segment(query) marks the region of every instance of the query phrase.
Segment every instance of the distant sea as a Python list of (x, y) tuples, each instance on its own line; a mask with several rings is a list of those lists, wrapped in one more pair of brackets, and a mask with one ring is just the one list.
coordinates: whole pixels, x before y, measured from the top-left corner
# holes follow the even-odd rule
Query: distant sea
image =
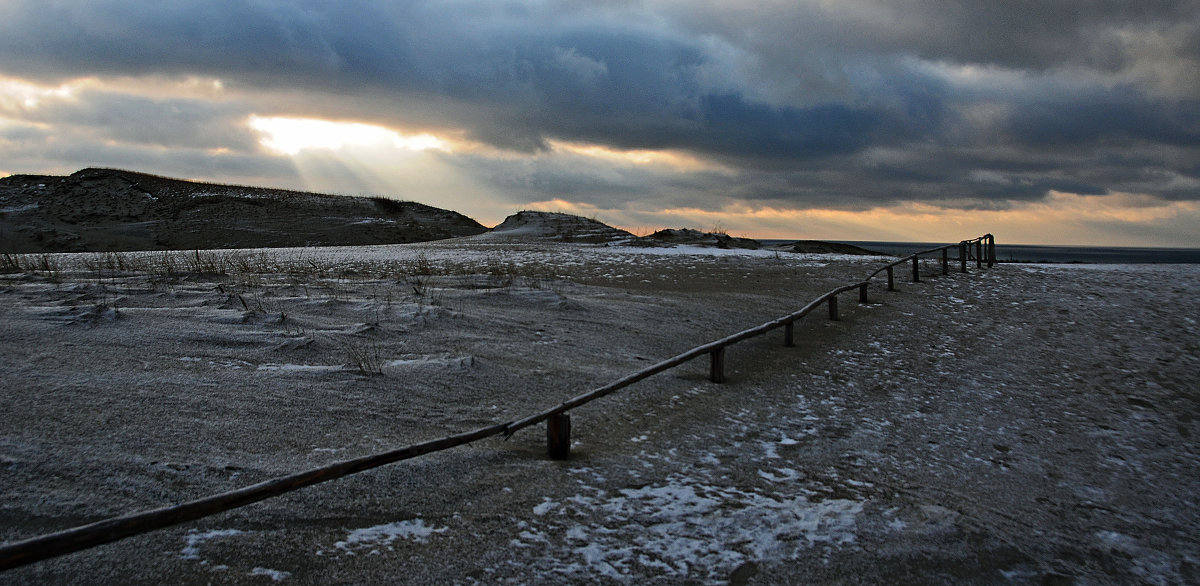
[[(1200, 263), (1200, 248), (1103, 247), (1068, 246), (1007, 245), (997, 241), (996, 248), (996, 259), (1001, 262), (1120, 264), (1167, 263)], [(921, 243), (838, 241), (889, 254), (904, 255), (940, 246), (947, 243)]]

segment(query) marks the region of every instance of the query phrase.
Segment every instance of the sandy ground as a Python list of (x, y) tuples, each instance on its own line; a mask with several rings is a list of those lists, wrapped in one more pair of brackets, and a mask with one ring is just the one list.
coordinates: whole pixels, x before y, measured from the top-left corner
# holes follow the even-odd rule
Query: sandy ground
[[(573, 412), (572, 460), (547, 460), (542, 426), (328, 483), (222, 515), (3, 573), (3, 583), (783, 583), (850, 582), (1175, 583), (1200, 581), (1199, 365), (1200, 266), (1002, 266), (871, 290), (870, 305), (843, 294), (839, 322), (818, 311), (798, 324), (796, 348), (781, 347), (781, 332), (731, 347), (727, 383), (708, 382), (706, 361), (693, 362)], [(882, 264), (880, 259), (711, 250), (500, 244), (479, 241), (346, 249), (313, 249), (247, 253), (214, 274), (147, 268), (166, 257), (147, 255), (133, 271), (95, 254), (56, 258), (56, 272), (0, 275), (0, 539), (8, 541), (217, 493), (307, 468), (522, 417), (695, 346), (793, 311), (828, 289), (859, 280)]]

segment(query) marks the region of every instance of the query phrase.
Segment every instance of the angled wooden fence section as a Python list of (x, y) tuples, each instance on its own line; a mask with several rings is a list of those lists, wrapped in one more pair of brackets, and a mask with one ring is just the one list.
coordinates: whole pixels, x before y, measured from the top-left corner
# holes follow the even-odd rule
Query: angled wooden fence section
[(940, 252), (943, 276), (949, 273), (948, 250), (958, 247), (960, 258), (961, 272), (967, 272), (966, 266), (971, 247), (975, 247), (975, 257), (978, 268), (983, 266), (985, 255), (988, 268), (993, 267), (995, 260), (994, 237), (990, 234), (954, 245), (947, 245), (915, 253), (882, 267), (860, 282), (836, 288), (818, 297), (796, 312), (692, 349), (601, 387), (563, 402), (557, 406), (508, 424), (505, 431), (506, 438), (523, 428), (545, 421), (549, 421), (547, 434), (548, 454), (553, 458), (565, 459), (569, 451), (569, 419), (563, 419), (567, 411), (583, 405), (659, 373), (681, 365), (706, 354), (710, 356), (710, 380), (715, 383), (724, 383), (725, 351), (728, 346), (784, 327), (784, 345), (792, 347), (794, 339), (794, 323), (823, 305), (828, 305), (829, 319), (838, 320), (838, 294), (857, 289), (860, 303), (868, 303), (868, 287), (872, 279), (885, 271), (888, 276), (888, 291), (894, 290), (894, 267), (912, 263), (912, 281), (920, 282), (920, 256)]
[(978, 267), (995, 265), (995, 238), (989, 233), (978, 238), (914, 253), (880, 268), (860, 282), (838, 287), (816, 298), (796, 312), (689, 350), (543, 411), (516, 421), (494, 425), (373, 455), (340, 462), (177, 505), (123, 516), (0, 546), (0, 571), (10, 569), (213, 515), (314, 485), (385, 465), (496, 436), (510, 437), (520, 430), (546, 420), (548, 455), (556, 460), (569, 457), (570, 435), (569, 411), (702, 356), (709, 356), (710, 378), (714, 383), (724, 382), (725, 350), (733, 344), (783, 328), (785, 346), (793, 346), (794, 323), (826, 304), (829, 319), (838, 320), (838, 294), (858, 289), (860, 303), (866, 303), (868, 287), (875, 277), (886, 271), (889, 291), (894, 289), (894, 267), (912, 263), (912, 281), (920, 282), (920, 256), (940, 252), (942, 275), (949, 274), (949, 249), (958, 248), (960, 271), (966, 273), (969, 258), (974, 258)]

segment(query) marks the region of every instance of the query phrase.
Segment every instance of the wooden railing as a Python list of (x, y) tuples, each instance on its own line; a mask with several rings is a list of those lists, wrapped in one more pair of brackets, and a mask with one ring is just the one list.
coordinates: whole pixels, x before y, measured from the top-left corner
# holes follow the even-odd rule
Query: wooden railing
[(385, 465), (500, 435), (510, 437), (519, 430), (547, 420), (548, 455), (556, 460), (569, 457), (570, 435), (569, 411), (699, 357), (709, 355), (710, 380), (721, 384), (725, 379), (725, 350), (733, 344), (783, 328), (785, 346), (793, 346), (795, 322), (826, 304), (829, 319), (838, 320), (838, 295), (858, 288), (860, 303), (866, 303), (868, 287), (875, 277), (886, 271), (889, 291), (894, 290), (894, 267), (912, 263), (912, 281), (920, 282), (920, 256), (940, 252), (942, 275), (949, 273), (948, 250), (958, 248), (960, 272), (967, 272), (968, 257), (975, 258), (977, 267), (995, 264), (995, 240), (989, 233), (978, 238), (915, 253), (882, 267), (860, 282), (838, 287), (816, 298), (796, 312), (689, 350), (543, 411), (517, 421), (494, 425), (378, 454), (340, 462), (182, 504), (110, 519), (66, 530), (0, 546), (0, 571), (6, 570), (224, 512), (306, 487)]
[(969, 258), (975, 258), (977, 267), (981, 268), (985, 262), (988, 268), (994, 267), (996, 259), (994, 235), (988, 234), (971, 240), (965, 240), (955, 245), (947, 245), (911, 254), (881, 268), (868, 277), (867, 281), (881, 273), (886, 271), (889, 291), (894, 290), (894, 267), (912, 262), (912, 280), (920, 283), (919, 262), (920, 255), (941, 252), (941, 271), (943, 275), (949, 274), (949, 264), (948, 253), (950, 249), (958, 248), (959, 252), (960, 272), (966, 273)]
[(920, 255), (941, 252), (942, 275), (948, 274), (948, 251), (953, 248), (959, 248), (961, 272), (965, 272), (971, 245), (975, 246), (977, 266), (982, 267), (986, 255), (988, 268), (992, 267), (995, 261), (994, 238), (990, 233), (978, 238), (914, 253), (881, 268), (860, 282), (836, 288), (818, 297), (796, 312), (692, 349), (589, 392), (566, 401), (557, 406), (508, 424), (505, 431), (506, 438), (521, 429), (548, 420), (548, 452), (552, 458), (565, 458), (569, 448), (569, 419), (563, 421), (562, 416), (568, 411), (624, 388), (644, 379), (688, 362), (706, 354), (710, 356), (710, 380), (715, 383), (724, 383), (725, 351), (728, 346), (784, 327), (784, 345), (792, 347), (794, 340), (794, 323), (824, 304), (828, 305), (829, 319), (838, 320), (838, 295), (858, 288), (860, 304), (868, 302), (868, 287), (872, 279), (883, 272), (887, 273), (889, 291), (894, 290), (894, 267), (912, 262), (912, 281), (920, 282)]

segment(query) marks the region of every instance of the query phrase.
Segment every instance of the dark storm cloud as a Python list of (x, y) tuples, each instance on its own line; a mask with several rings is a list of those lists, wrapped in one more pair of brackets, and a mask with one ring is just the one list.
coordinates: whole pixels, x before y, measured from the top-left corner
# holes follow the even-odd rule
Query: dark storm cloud
[(717, 0), (706, 2), (674, 2), (672, 17), (695, 31), (739, 39), (775, 65), (790, 67), (819, 58), (903, 54), (939, 61), (993, 65), (1040, 71), (1071, 65), (1113, 71), (1128, 64), (1131, 56), (1119, 32), (1146, 34), (1179, 29), (1183, 39), (1180, 51), (1195, 55), (1195, 32), (1200, 10), (1191, 0), (1153, 0), (1135, 3), (1122, 0), (1020, 0), (997, 2), (990, 0), (887, 0), (837, 3), (793, 2), (761, 10), (749, 5), (743, 9)]
[[(852, 151), (871, 140), (886, 115), (871, 107), (825, 104), (803, 109), (754, 101), (734, 86), (717, 87), (701, 73), (712, 64), (703, 44), (666, 30), (630, 29), (627, 24), (568, 19), (560, 29), (477, 6), (485, 17), (460, 18), (424, 7), (388, 10), (362, 2), (338, 5), (293, 3), (261, 4), (228, 3), (217, 13), (207, 4), (164, 3), (136, 11), (121, 3), (53, 5), (48, 9), (21, 11), (5, 28), (2, 67), (21, 74), (70, 76), (95, 72), (233, 75), (233, 83), (342, 88), (351, 93), (359, 85), (394, 91), (400, 99), (416, 94), (440, 95), (485, 108), (490, 123), (480, 120), (475, 135), (504, 147), (541, 147), (548, 135), (633, 147), (680, 148), (751, 158), (804, 158)], [(466, 111), (459, 119), (475, 118)]]
[(342, 59), (334, 44), (357, 27), (369, 34), (370, 14), (366, 20), (354, 16), (363, 13), (348, 2), (346, 11), (334, 19), (317, 4), (249, 2), (224, 2), (219, 4), (191, 1), (155, 3), (117, 0), (94, 2), (10, 2), (4, 10), (5, 32), (0, 44), (6, 70), (30, 77), (50, 78), (97, 74), (195, 73), (267, 75), (304, 70), (311, 74), (335, 69)]
[[(49, 81), (85, 76), (213, 76), (241, 95), (262, 91), (299, 93), (280, 114), (332, 115), (392, 124), (455, 128), (494, 146), (527, 154), (545, 151), (552, 140), (594, 143), (621, 149), (678, 149), (727, 166), (731, 172), (684, 176), (623, 169), (619, 175), (549, 165), (543, 160), (487, 164), (462, 156), (457, 165), (482, 180), (532, 193), (621, 200), (639, 193), (676, 201), (671, 193), (691, 193), (695, 205), (716, 208), (730, 198), (817, 206), (866, 207), (910, 198), (973, 205), (1040, 198), (1050, 189), (1089, 194), (1130, 189), (1170, 198), (1198, 198), (1195, 160), (1200, 156), (1200, 89), (1193, 75), (1200, 58), (1200, 9), (1194, 1), (1070, 1), (912, 0), (834, 3), (796, 2), (771, 7), (713, 2), (552, 3), (308, 1), (110, 2), (9, 2), (0, 9), (0, 73)], [(94, 93), (39, 113), (134, 144), (204, 148), (222, 145), (257, 156), (241, 122), (247, 114), (281, 107), (272, 103), (222, 105)]]
[(998, 64), (1014, 68), (1049, 69), (1069, 64), (1110, 71), (1120, 69), (1128, 58), (1118, 40), (1110, 34), (1115, 29), (1146, 31), (1181, 22), (1194, 21), (1199, 12), (1194, 2), (1174, 0), (1155, 0), (1132, 2), (1121, 0), (1074, 1), (1019, 0), (1003, 2), (984, 0), (966, 0), (949, 5), (943, 2), (923, 0), (911, 17), (919, 18), (928, 25), (917, 29), (926, 33), (918, 46), (923, 53), (940, 58), (949, 57), (961, 62)]
[(1056, 96), (1046, 101), (1023, 104), (1010, 121), (1008, 129), (1021, 144), (1037, 147), (1080, 146), (1109, 141), (1158, 143), (1177, 146), (1200, 145), (1200, 100), (1175, 101), (1147, 99), (1129, 87), (1097, 93), (1089, 96)]

